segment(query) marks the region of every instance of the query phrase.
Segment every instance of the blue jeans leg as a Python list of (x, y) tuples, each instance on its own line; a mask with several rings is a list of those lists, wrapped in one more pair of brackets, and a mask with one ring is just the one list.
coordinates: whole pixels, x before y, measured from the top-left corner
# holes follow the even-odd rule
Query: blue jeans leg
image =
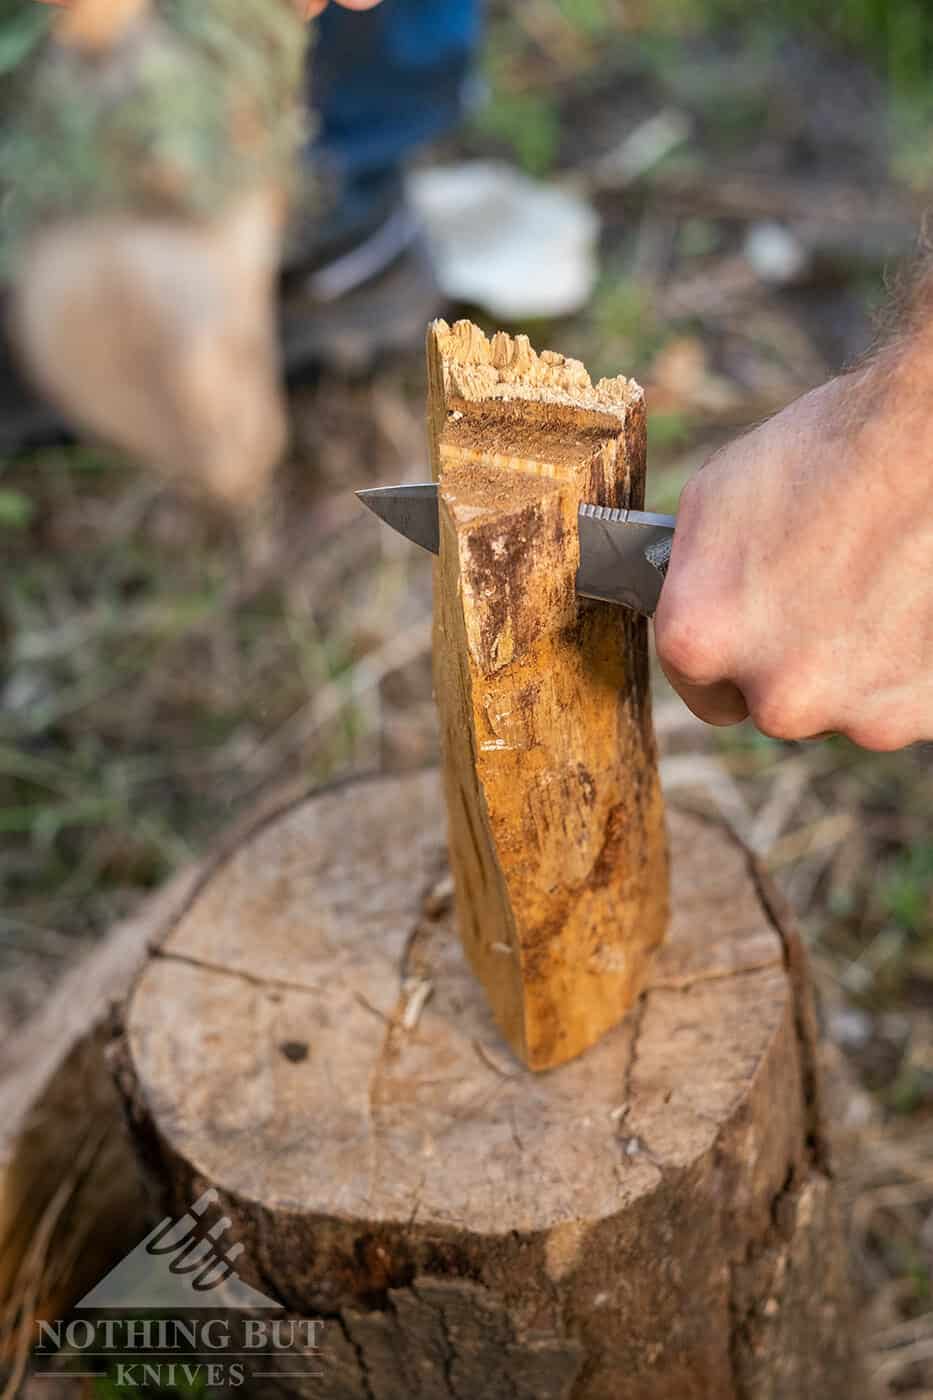
[(480, 36), (482, 0), (387, 0), (368, 12), (351, 12), (333, 4), (322, 15), (312, 59), (313, 104), (319, 121), (313, 152), (351, 184), (399, 167), (420, 145), (455, 128), (462, 114), (465, 83)]

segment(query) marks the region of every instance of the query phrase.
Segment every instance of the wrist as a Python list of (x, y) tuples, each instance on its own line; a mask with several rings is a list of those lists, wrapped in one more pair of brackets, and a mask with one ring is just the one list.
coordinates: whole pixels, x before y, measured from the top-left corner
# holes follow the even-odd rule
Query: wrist
[(933, 471), (933, 332), (925, 329), (883, 349), (868, 365), (843, 378), (853, 380), (850, 393), (856, 407), (852, 417), (852, 448), (867, 476), (880, 487), (888, 483), (900, 499), (922, 496), (928, 500)]

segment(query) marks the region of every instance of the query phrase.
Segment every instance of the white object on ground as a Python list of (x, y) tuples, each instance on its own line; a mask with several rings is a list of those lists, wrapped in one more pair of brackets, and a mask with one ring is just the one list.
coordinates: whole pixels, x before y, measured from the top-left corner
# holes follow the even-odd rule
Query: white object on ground
[(492, 315), (507, 321), (568, 315), (582, 307), (591, 295), (597, 275), (596, 246), (599, 228), (598, 215), (584, 198), (568, 190), (542, 184), (505, 163), (479, 161), (416, 171), (410, 178), (410, 196), (427, 229), (440, 285), (448, 297), (480, 307)]
[(772, 221), (755, 223), (747, 233), (744, 244), (744, 255), (754, 270), (765, 282), (778, 285), (784, 285), (794, 282), (806, 271), (809, 260), (806, 250), (796, 236), (783, 225)]

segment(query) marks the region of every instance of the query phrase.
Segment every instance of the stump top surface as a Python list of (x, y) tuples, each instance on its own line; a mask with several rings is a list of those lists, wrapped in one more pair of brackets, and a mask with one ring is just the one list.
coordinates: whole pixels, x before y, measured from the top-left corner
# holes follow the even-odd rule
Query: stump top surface
[[(673, 921), (646, 992), (632, 1013), (583, 1057), (541, 1076), (521, 1068), (497, 1033), (481, 989), (463, 959), (445, 886), (444, 810), (436, 772), (355, 782), (318, 794), (261, 826), (206, 882), (139, 979), (128, 1012), (129, 1046), (142, 1093), (169, 1148), (220, 1189), (272, 1210), (345, 1218), (428, 1223), (497, 1234), (607, 1216), (656, 1188), (666, 1169), (686, 1169), (711, 1149), (721, 1128), (740, 1114), (752, 1094), (766, 1093), (768, 1050), (793, 1013), (781, 942), (765, 910), (745, 854), (722, 828), (686, 813), (670, 813)], [(774, 1104), (775, 1132), (786, 1110)]]

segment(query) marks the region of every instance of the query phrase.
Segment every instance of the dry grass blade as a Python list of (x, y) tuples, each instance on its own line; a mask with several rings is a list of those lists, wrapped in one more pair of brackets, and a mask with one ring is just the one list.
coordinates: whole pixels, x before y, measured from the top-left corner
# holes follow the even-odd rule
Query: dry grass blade
[(769, 867), (775, 871), (816, 851), (834, 850), (849, 834), (853, 826), (853, 817), (848, 811), (828, 814), (786, 835), (771, 848), (768, 860)]
[(925, 1255), (933, 1264), (933, 1253), (926, 1228), (933, 1212), (933, 1143), (927, 1138), (921, 1142), (877, 1129), (863, 1136), (851, 1211), (853, 1249), (871, 1298), (866, 1317), (866, 1358), (875, 1396), (882, 1400), (891, 1395), (922, 1395), (933, 1382), (933, 1316), (923, 1283), (922, 1264)]
[(308, 703), (252, 752), (242, 765), (245, 770), (262, 776), (237, 794), (237, 801), (246, 801), (273, 776), (281, 773), (309, 741), (335, 720), (346, 707), (375, 692), (389, 675), (430, 652), (432, 619), (425, 617), (398, 633), (391, 634), (376, 648), (353, 667), (348, 677), (331, 682), (320, 689)]
[(754, 821), (752, 812), (741, 789), (721, 763), (712, 757), (700, 754), (673, 755), (662, 760), (660, 766), (662, 785), (666, 791), (694, 790), (700, 802), (708, 807), (709, 801), (742, 840), (746, 839)]
[(779, 771), (765, 804), (757, 813), (748, 836), (748, 843), (757, 854), (764, 855), (771, 849), (798, 807), (802, 795), (809, 782), (811, 774), (809, 763), (805, 757), (787, 760)]
[(38, 1303), (55, 1265), (50, 1261), (50, 1250), (57, 1230), (82, 1181), (101, 1149), (108, 1129), (89, 1133), (71, 1171), (64, 1178), (47, 1204), (16, 1277), (11, 1297), (6, 1300), (0, 1323), (0, 1355), (10, 1355), (12, 1359), (11, 1371), (0, 1400), (17, 1400), (34, 1340)]
[(875, 1378), (891, 1381), (908, 1369), (920, 1363), (933, 1362), (933, 1334), (904, 1346), (895, 1355), (886, 1357), (872, 1366), (872, 1373)]
[(878, 1351), (926, 1340), (933, 1339), (933, 1312), (894, 1326), (874, 1334), (872, 1340), (874, 1349)]

